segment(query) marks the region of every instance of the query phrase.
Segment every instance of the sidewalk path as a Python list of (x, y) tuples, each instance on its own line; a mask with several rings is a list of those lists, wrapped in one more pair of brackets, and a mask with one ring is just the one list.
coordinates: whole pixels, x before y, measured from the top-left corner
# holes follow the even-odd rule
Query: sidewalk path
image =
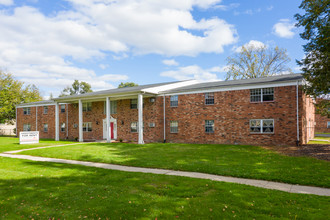
[[(134, 172), (147, 173), (158, 174), (187, 177), (203, 179), (233, 183), (243, 184), (258, 187), (283, 191), (293, 193), (311, 194), (323, 196), (330, 196), (330, 189), (318, 187), (297, 185), (275, 182), (263, 180), (248, 179), (215, 175), (195, 172), (179, 171), (161, 169), (134, 167), (101, 163), (71, 160), (51, 158), (31, 156), (25, 155), (16, 155), (11, 153), (21, 152), (25, 150), (20, 150), (16, 151), (12, 151), (3, 153), (0, 153), (0, 156), (10, 158), (22, 159), (35, 161), (48, 162), (81, 165), (90, 167), (94, 167), (106, 169), (123, 171), (128, 172)], [(38, 149), (45, 148), (47, 147), (41, 147)], [(57, 147), (55, 146), (48, 146), (51, 147)], [(32, 150), (30, 149), (24, 149), (27, 150)]]

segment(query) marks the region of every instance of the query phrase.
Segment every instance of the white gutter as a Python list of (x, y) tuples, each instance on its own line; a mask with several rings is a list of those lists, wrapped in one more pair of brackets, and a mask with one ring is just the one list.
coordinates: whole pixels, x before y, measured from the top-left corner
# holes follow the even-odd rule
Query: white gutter
[(297, 116), (296, 114), (297, 120), (297, 145), (299, 145), (299, 140), (300, 142), (299, 137), (299, 100), (298, 102), (299, 96), (299, 90), (298, 92), (299, 88), (299, 81), (297, 81), (296, 90), (296, 98), (297, 112)]
[(165, 108), (165, 93), (163, 96), (163, 122), (164, 136), (164, 144), (166, 141), (166, 123)]

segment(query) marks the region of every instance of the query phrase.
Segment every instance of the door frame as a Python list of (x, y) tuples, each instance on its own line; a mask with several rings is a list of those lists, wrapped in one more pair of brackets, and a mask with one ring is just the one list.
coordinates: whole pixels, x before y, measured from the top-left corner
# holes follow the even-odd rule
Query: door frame
[[(114, 136), (113, 140), (116, 140), (117, 138), (117, 119), (116, 119), (112, 117), (110, 117), (110, 123), (113, 123), (114, 127), (113, 125), (114, 129), (113, 130)], [(103, 119), (103, 139), (104, 139), (108, 138), (106, 136), (106, 119)]]

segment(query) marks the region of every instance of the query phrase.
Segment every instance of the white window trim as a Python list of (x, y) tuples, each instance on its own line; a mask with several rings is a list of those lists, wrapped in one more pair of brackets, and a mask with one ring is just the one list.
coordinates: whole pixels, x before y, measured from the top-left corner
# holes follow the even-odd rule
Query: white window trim
[[(170, 133), (178, 133), (179, 129), (178, 131), (178, 126), (179, 122), (176, 120), (174, 121), (170, 121)], [(171, 126), (172, 122), (173, 123), (176, 122), (177, 126), (175, 127), (176, 126)], [(176, 132), (172, 131), (172, 128), (176, 128), (176, 131), (174, 131)]]
[[(92, 132), (93, 130), (92, 126), (92, 122), (83, 122), (83, 128), (84, 130), (84, 125), (87, 125), (85, 126), (86, 130), (84, 131), (83, 129), (83, 132)], [(91, 131), (89, 131), (89, 126), (91, 129)], [(89, 125), (90, 123), (90, 127)]]
[[(215, 131), (215, 120), (204, 120), (204, 133), (209, 134), (213, 134)], [(207, 132), (206, 129), (207, 126), (206, 121), (213, 121), (212, 130), (212, 132)]]
[[(170, 95), (170, 107), (178, 107), (178, 100), (179, 102), (178, 97), (180, 96), (176, 95), (172, 95), (171, 97)], [(171, 101), (172, 97), (176, 97), (176, 100), (172, 100)], [(172, 105), (172, 103), (176, 103), (176, 105)]]
[[(249, 131), (251, 127), (251, 120), (259, 120), (261, 121), (260, 132), (251, 132), (250, 130), (250, 134), (270, 134), (274, 134), (275, 132), (275, 120), (273, 119), (250, 119), (249, 124)], [(266, 132), (264, 133), (263, 130), (263, 120), (272, 120), (273, 122), (273, 132)]]
[[(270, 102), (274, 102), (275, 100), (275, 91), (274, 87), (264, 87), (262, 88), (250, 89), (250, 103), (255, 103)], [(273, 100), (269, 101), (264, 101), (263, 98), (263, 89), (271, 89), (269, 88), (273, 88)], [(251, 101), (251, 90), (257, 90), (255, 89), (260, 89), (261, 91), (261, 95), (260, 93), (261, 97), (260, 95), (261, 100), (259, 101)]]

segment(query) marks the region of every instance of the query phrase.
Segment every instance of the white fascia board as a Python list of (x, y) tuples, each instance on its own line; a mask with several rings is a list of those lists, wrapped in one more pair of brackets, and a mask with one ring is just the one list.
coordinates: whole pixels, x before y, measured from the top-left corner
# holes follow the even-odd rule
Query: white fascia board
[(32, 107), (47, 106), (51, 106), (56, 104), (54, 103), (50, 103), (46, 104), (42, 104), (30, 105), (22, 105), (24, 104), (17, 106), (15, 107), (18, 108)]
[(143, 92), (151, 93), (156, 94), (158, 94), (163, 91), (170, 90), (178, 88), (195, 84), (199, 83), (198, 82), (197, 80), (187, 80), (189, 81), (178, 82), (170, 84), (154, 87), (141, 90)]
[[(166, 96), (177, 95), (192, 94), (210, 92), (217, 92), (228, 91), (243, 90), (250, 89), (267, 88), (276, 87), (291, 86), (295, 86), (297, 85), (297, 81), (299, 81), (299, 85), (302, 85), (302, 81), (300, 80), (295, 80), (295, 81), (276, 83), (267, 83), (250, 85), (230, 86), (225, 86), (217, 88), (208, 89), (189, 91), (184, 92), (168, 93), (164, 94)], [(163, 96), (163, 94), (161, 94), (158, 96)]]

